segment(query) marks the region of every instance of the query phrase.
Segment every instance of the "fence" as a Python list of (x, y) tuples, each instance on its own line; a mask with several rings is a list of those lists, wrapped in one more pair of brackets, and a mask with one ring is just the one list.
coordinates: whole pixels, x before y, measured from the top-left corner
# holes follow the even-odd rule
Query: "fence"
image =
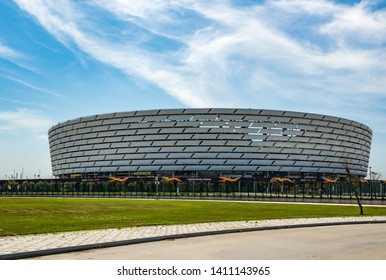
[(386, 199), (386, 185), (384, 181), (372, 181), (351, 185), (345, 182), (330, 183), (314, 182), (292, 183), (262, 182), (257, 181), (251, 182), (227, 182), (223, 183), (215, 182), (166, 182), (166, 183), (154, 181), (120, 182), (115, 181), (111, 182), (105, 181), (87, 182), (52, 180), (37, 180), (23, 181), (9, 180), (7, 181), (0, 181), (0, 196), (60, 196), (83, 197), (124, 197), (141, 198), (145, 197), (152, 198), (194, 198), (217, 199), (252, 200), (271, 199), (271, 200), (296, 199), (310, 200), (314, 199), (323, 200), (350, 200), (355, 199), (354, 189), (355, 187), (361, 199), (382, 201)]

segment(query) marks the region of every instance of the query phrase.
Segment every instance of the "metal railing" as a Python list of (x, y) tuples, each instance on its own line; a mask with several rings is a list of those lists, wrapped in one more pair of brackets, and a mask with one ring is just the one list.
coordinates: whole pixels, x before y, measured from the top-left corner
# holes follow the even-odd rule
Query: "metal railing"
[(233, 183), (229, 182), (224, 183), (212, 182), (177, 182), (165, 183), (153, 181), (121, 182), (86, 182), (51, 180), (25, 180), (23, 181), (4, 181), (0, 182), (0, 196), (46, 196), (50, 197), (54, 196), (77, 197), (120, 197), (141, 198), (145, 197), (152, 198), (191, 198), (214, 199), (253, 200), (269, 199), (270, 200), (322, 200), (326, 201), (331, 200), (347, 201), (355, 200), (354, 188), (356, 188), (361, 199), (379, 201), (385, 200), (386, 194), (386, 185), (384, 181), (370, 181), (365, 183), (349, 184), (345, 182), (329, 183), (316, 182), (298, 183), (284, 183), (280, 184), (272, 182), (237, 182)]

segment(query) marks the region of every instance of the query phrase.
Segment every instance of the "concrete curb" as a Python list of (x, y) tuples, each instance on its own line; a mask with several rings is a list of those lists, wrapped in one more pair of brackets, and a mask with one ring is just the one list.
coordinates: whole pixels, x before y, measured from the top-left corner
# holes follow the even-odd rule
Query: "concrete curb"
[(221, 234), (237, 233), (283, 229), (304, 228), (327, 226), (352, 225), (371, 224), (379, 224), (386, 223), (386, 220), (376, 220), (372, 221), (364, 221), (330, 222), (320, 223), (298, 224), (288, 225), (270, 226), (251, 228), (230, 229), (210, 231), (190, 233), (169, 235), (135, 239), (91, 244), (75, 246), (57, 248), (9, 254), (0, 255), (0, 260), (13, 260), (30, 258), (42, 256), (66, 253), (96, 249), (128, 245), (152, 242), (174, 239), (214, 235)]

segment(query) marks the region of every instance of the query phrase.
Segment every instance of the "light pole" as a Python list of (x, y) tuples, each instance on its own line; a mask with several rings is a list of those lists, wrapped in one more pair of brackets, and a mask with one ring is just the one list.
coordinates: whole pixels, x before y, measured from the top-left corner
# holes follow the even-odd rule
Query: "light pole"
[(156, 191), (156, 199), (158, 199), (158, 189), (159, 179), (157, 174), (155, 177)]
[(370, 175), (370, 194), (371, 200), (373, 196), (372, 183), (372, 173), (371, 168), (369, 165)]

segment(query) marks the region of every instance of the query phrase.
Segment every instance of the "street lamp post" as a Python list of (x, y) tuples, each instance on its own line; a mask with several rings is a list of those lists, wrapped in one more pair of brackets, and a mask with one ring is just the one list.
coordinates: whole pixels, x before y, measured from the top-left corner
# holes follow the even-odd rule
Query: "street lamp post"
[(370, 179), (370, 194), (371, 200), (373, 198), (373, 194), (372, 190), (373, 192), (372, 187), (372, 173), (371, 168), (369, 165), (370, 177), (369, 175)]
[(158, 189), (159, 181), (158, 174), (155, 178), (156, 190), (156, 199), (158, 199), (158, 195), (159, 191)]

